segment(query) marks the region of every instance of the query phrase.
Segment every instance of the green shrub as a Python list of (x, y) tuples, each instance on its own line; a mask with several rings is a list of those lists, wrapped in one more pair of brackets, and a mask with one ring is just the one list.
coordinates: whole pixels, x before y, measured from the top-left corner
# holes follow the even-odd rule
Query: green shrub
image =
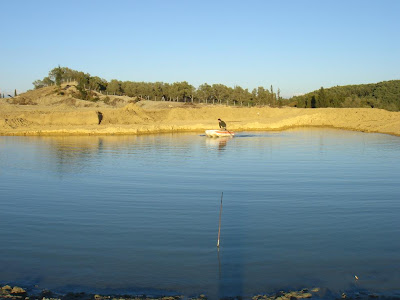
[(108, 96), (106, 96), (103, 100), (105, 104), (109, 104), (110, 102), (110, 97)]

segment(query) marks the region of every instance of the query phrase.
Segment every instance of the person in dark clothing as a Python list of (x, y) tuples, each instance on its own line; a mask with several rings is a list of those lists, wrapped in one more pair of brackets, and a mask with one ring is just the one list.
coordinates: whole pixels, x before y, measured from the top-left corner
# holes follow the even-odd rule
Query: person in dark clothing
[(103, 114), (99, 111), (97, 111), (98, 120), (98, 124), (99, 126), (103, 118)]
[(223, 120), (219, 119), (218, 118), (219, 124), (220, 129), (227, 130), (226, 128), (226, 124)]

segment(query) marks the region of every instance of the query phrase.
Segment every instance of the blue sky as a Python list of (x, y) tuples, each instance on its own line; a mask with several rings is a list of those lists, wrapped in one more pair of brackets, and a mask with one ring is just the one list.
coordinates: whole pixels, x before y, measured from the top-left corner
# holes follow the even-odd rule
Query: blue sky
[(109, 80), (113, 79), (152, 82), (159, 81), (166, 82), (187, 81), (196, 87), (203, 83), (221, 83), (231, 87), (239, 85), (250, 90), (258, 86), (279, 88), (285, 97), (308, 92), (323, 87), (342, 85), (370, 83), (400, 78), (400, 0), (363, 1), (353, 0), (334, 0), (218, 1), (201, 0), (197, 1), (152, 0), (124, 1), (44, 1), (0, 0), (0, 88), (1, 92), (25, 91), (33, 88), (32, 81), (47, 76), (48, 71), (59, 65), (82, 71)]

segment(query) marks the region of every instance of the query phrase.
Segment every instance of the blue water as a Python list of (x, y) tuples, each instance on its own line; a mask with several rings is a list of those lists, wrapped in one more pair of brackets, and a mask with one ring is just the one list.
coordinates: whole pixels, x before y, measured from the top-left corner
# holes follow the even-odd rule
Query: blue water
[[(134, 136), (74, 137), (0, 137), (0, 283), (16, 283), (63, 291), (111, 291), (160, 294), (175, 293), (188, 295), (204, 293), (213, 298), (238, 295), (246, 296), (283, 289), (319, 286), (338, 292), (347, 290), (364, 289), (389, 294), (400, 292), (400, 137), (325, 129), (299, 129), (282, 132), (242, 132), (232, 139), (211, 139), (199, 134), (173, 134)], [(221, 246), (217, 251), (218, 218), (222, 191), (223, 199)]]

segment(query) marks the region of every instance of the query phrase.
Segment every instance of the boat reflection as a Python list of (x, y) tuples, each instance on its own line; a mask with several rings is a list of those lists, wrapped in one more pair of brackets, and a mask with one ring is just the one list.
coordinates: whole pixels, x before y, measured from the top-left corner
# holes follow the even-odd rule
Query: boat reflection
[(207, 147), (214, 149), (216, 148), (219, 150), (224, 150), (224, 149), (229, 141), (232, 140), (232, 137), (221, 137), (217, 138), (206, 138), (206, 143)]

